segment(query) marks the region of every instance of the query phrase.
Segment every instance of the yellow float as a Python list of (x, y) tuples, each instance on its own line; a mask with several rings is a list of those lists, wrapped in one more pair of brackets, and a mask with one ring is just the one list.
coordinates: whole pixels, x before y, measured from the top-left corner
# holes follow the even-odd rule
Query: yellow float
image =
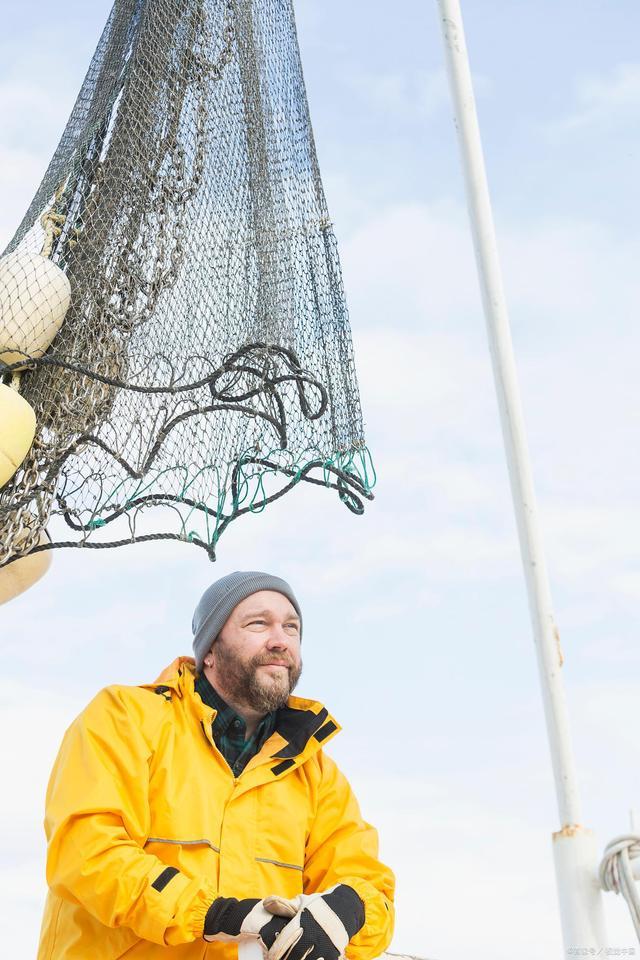
[[(0, 568), (0, 605), (4, 604), (27, 590), (45, 575), (51, 565), (52, 559), (51, 551), (47, 550), (25, 555)], [(45, 530), (41, 530), (39, 537), (38, 546), (51, 542)], [(21, 544), (19, 539), (17, 545), (18, 550)]]
[[(16, 251), (0, 259), (0, 363), (8, 365), (24, 363), (14, 368), (11, 385), (0, 383), (0, 488), (7, 484), (22, 464), (32, 445), (36, 429), (36, 417), (33, 408), (18, 392), (20, 373), (31, 360), (42, 357), (60, 328), (70, 303), (71, 293), (69, 281), (63, 271), (45, 255)], [(28, 554), (0, 567), (0, 605), (21, 594), (44, 576), (51, 564), (51, 554), (48, 550)], [(36, 521), (34, 516), (22, 535), (11, 548), (18, 553), (27, 536), (34, 532)], [(46, 530), (40, 530), (37, 545), (50, 543)]]
[(35, 435), (36, 419), (34, 411), (30, 404), (15, 390), (8, 386), (0, 384), (0, 489), (8, 482), (20, 466), (29, 451)]

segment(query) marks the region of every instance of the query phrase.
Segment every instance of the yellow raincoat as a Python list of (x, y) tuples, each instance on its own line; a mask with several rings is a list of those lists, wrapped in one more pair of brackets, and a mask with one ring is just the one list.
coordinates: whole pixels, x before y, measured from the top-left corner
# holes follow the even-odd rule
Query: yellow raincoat
[(346, 949), (349, 960), (370, 960), (386, 949), (392, 936), (394, 877), (377, 858), (377, 831), (362, 820), (356, 800), (344, 776), (321, 748), (339, 729), (321, 704), (291, 696), (275, 731), (237, 779), (215, 745), (210, 731), (215, 714), (194, 691), (194, 664), (190, 658), (178, 658), (154, 684), (138, 687), (113, 686), (101, 691), (66, 732), (48, 787), (45, 824), (48, 841), (47, 876), (49, 887), (37, 960), (162, 960), (236, 960), (237, 946), (202, 941), (204, 916), (216, 896), (257, 897), (317, 892), (343, 881), (353, 887), (365, 905), (365, 924)]

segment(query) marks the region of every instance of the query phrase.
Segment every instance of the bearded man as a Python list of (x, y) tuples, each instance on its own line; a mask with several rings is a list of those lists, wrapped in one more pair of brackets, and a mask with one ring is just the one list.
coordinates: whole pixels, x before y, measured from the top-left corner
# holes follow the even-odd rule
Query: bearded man
[(301, 673), (302, 615), (289, 583), (264, 572), (235, 572), (213, 583), (203, 595), (193, 616), (193, 658), (179, 657), (154, 683), (138, 687), (112, 686), (101, 692), (68, 729), (51, 776), (46, 809), (48, 895), (37, 960), (170, 960), (235, 960), (241, 941), (257, 942), (266, 960), (371, 960), (387, 948), (393, 931), (393, 874), (378, 860), (377, 831), (363, 820), (348, 782), (322, 748), (340, 729), (322, 704), (290, 695)]

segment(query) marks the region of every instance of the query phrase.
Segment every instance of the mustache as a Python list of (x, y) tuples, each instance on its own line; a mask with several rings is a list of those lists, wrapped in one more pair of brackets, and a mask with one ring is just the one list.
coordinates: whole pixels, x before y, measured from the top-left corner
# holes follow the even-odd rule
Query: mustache
[(252, 661), (254, 666), (264, 665), (268, 665), (276, 663), (283, 665), (290, 669), (296, 666), (295, 661), (288, 652), (284, 652), (278, 655), (272, 654), (259, 654), (254, 657)]

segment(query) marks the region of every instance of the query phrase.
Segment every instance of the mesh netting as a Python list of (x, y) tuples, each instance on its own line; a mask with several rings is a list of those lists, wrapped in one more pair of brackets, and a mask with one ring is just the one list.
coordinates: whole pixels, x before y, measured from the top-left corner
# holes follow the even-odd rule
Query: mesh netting
[[(361, 512), (374, 480), (366, 447), (338, 255), (317, 166), (290, 0), (116, 0), (61, 140), (31, 206), (0, 263), (0, 374), (36, 411), (35, 438), (25, 460), (0, 493), (0, 564), (32, 550), (61, 546), (106, 546), (161, 537), (189, 540), (215, 556), (216, 540), (234, 517), (260, 509), (301, 480), (335, 488), (350, 510)], [(71, 533), (45, 543), (42, 528), (55, 516), (63, 517)]]

